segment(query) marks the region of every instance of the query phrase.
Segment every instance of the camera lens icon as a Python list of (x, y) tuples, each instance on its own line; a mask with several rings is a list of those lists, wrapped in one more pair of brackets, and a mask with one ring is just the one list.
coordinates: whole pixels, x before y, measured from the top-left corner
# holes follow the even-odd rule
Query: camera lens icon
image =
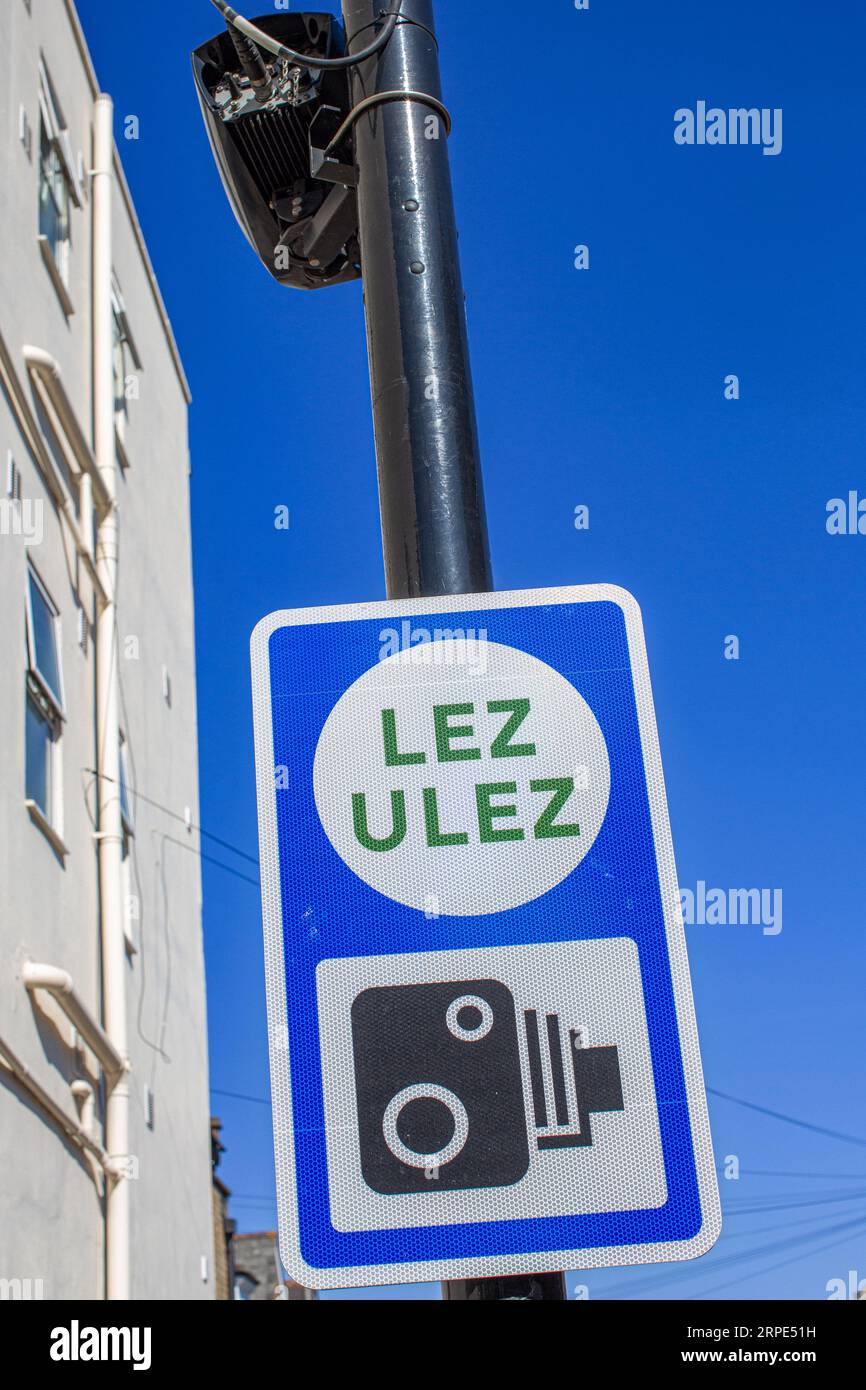
[[(385, 1111), (382, 1128), (386, 1144), (396, 1159), (409, 1167), (425, 1170), (445, 1166), (453, 1161), (463, 1150), (469, 1134), (469, 1120), (465, 1107), (453, 1092), (442, 1086), (431, 1084), (416, 1084), (405, 1088), (392, 1098)], [(402, 1140), (399, 1131), (401, 1119), (405, 1120), (409, 1110), (430, 1110), (431, 1104), (438, 1109), (445, 1108), (449, 1114), (453, 1130), (450, 1140), (437, 1150), (429, 1153), (418, 1152)], [(411, 1138), (411, 1119), (407, 1127)]]
[[(444, 1167), (452, 1162), (462, 1152), (469, 1135), (469, 1119), (465, 1106), (453, 1091), (441, 1085), (417, 1083), (404, 1088), (391, 1099), (385, 1110), (382, 1123), (383, 1135), (389, 1150), (399, 1162), (411, 1168), (427, 1170)], [(462, 995), (450, 1003), (446, 1012), (446, 1023), (449, 1033), (462, 1044), (481, 1041), (490, 1034), (494, 1021), (493, 1011), (488, 1001), (476, 995)], [(450, 1128), (450, 1138), (436, 1150), (424, 1151), (411, 1142), (414, 1134), (422, 1133), (426, 1137), (433, 1131), (442, 1131), (443, 1119)], [(401, 1137), (401, 1123), (405, 1133)]]
[[(409, 1168), (444, 1168), (462, 1153), (468, 1137), (468, 1116), (462, 1100), (445, 1086), (418, 1083), (405, 1087), (389, 1101), (382, 1119), (382, 1133), (394, 1157)], [(482, 1042), (493, 1026), (493, 1012), (487, 1001), (476, 994), (461, 994), (459, 999), (453, 999), (446, 1010), (445, 1019), (450, 1034), (460, 1042)], [(441, 1128), (443, 1118), (450, 1127), (450, 1139), (435, 1150), (424, 1151), (405, 1141), (400, 1134), (400, 1125), (409, 1141), (418, 1130), (417, 1121), (425, 1133)], [(416, 1127), (411, 1121), (414, 1112)], [(448, 1113), (449, 1121), (443, 1113), (443, 1109)]]

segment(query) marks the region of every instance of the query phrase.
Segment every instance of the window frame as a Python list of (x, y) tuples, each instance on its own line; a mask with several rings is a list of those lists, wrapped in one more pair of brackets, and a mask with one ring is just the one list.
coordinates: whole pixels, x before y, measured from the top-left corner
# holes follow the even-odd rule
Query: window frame
[(135, 837), (135, 815), (132, 803), (128, 746), (125, 734), (121, 732), (119, 738), (119, 777), (118, 798), (120, 803), (122, 828), (125, 836), (130, 840)]
[[(56, 144), (51, 137), (43, 114), (40, 125), (39, 160), (39, 235), (44, 239), (64, 286), (68, 283), (71, 237), (71, 195)], [(54, 235), (49, 232), (43, 219), (43, 203), (49, 199), (53, 207)], [(59, 182), (64, 190), (64, 206), (60, 206), (56, 190)]]
[[(126, 349), (121, 316), (113, 288), (112, 290), (112, 353), (114, 384), (114, 410), (116, 423), (126, 422), (128, 418), (128, 405), (126, 397)], [(118, 385), (120, 385), (120, 392), (118, 395)]]
[[(28, 560), (25, 593), (25, 629), (26, 645), (25, 694), (25, 755), (24, 782), (25, 804), (32, 820), (41, 828), (61, 857), (67, 853), (63, 840), (64, 810), (62, 747), (63, 726), (66, 721), (62, 650), (62, 632), (60, 610), (32, 562)], [(47, 729), (46, 788), (45, 806), (29, 794), (26, 729), (26, 722), (31, 710)], [(55, 693), (38, 666), (32, 602), (33, 585), (48, 608), (54, 645), (59, 691)]]
[[(115, 422), (119, 429), (127, 423), (129, 418), (129, 407), (126, 392), (129, 358), (136, 372), (141, 372), (143, 367), (136, 343), (132, 332), (122, 291), (116, 272), (112, 272), (111, 299), (112, 306), (113, 358), (115, 377)], [(122, 388), (120, 400), (117, 395), (117, 360), (113, 355), (118, 352), (120, 356), (120, 371), (122, 379)]]
[(124, 826), (121, 866), (124, 905), (123, 916), (123, 932), (126, 951), (130, 962), (138, 953), (137, 933), (140, 928), (140, 917), (130, 915), (130, 904), (134, 897), (133, 891), (133, 867), (131, 839)]
[[(66, 121), (44, 58), (39, 56), (39, 98), (40, 120), (38, 165), (39, 185), (39, 235), (48, 248), (64, 288), (68, 287), (72, 240), (72, 205), (82, 209), (84, 201), (83, 187), (77, 171)], [(42, 221), (43, 189), (47, 189), (47, 196), (51, 199), (56, 217), (63, 226), (63, 236), (54, 242), (43, 228)], [(65, 207), (60, 208), (56, 194), (57, 180), (63, 180)], [(47, 167), (50, 160), (54, 160), (54, 168)]]
[[(31, 561), (27, 567), (27, 581), (25, 603), (27, 646), (27, 675), (36, 685), (51, 707), (60, 725), (66, 722), (66, 704), (62, 654), (62, 632), (60, 610)], [(59, 691), (54, 693), (50, 684), (38, 667), (33, 613), (31, 584), (35, 584), (49, 611), (51, 618), (57, 668)]]
[(253, 1297), (256, 1291), (260, 1286), (260, 1281), (253, 1275), (247, 1271), (236, 1269), (234, 1273), (233, 1288), (233, 1301), (253, 1301)]
[[(41, 689), (33, 680), (28, 669), (25, 685), (25, 805), (34, 808), (38, 819), (57, 834), (62, 834), (62, 788), (60, 776), (59, 749), (61, 726)], [(46, 771), (46, 788), (45, 805), (31, 794), (28, 775), (29, 771), (26, 729), (26, 720), (31, 711), (47, 730)]]
[(62, 171), (65, 177), (72, 201), (80, 210), (84, 203), (84, 194), (72, 149), (68, 126), (44, 57), (40, 56), (39, 64), (40, 108), (50, 140), (56, 147)]

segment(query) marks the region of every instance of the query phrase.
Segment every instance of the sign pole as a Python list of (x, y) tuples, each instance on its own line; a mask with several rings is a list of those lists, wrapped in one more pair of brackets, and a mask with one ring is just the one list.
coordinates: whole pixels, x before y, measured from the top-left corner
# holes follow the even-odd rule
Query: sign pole
[[(377, 93), (412, 91), (433, 99), (389, 100), (363, 114), (355, 124), (360, 236), (387, 590), (389, 598), (487, 592), (492, 584), (456, 226), (432, 0), (403, 0), (400, 22), (383, 52), (353, 72), (353, 104)], [(349, 52), (369, 42), (382, 9), (381, 0), (342, 0)]]
[[(403, 0), (400, 22), (383, 52), (352, 71), (353, 107), (373, 97), (381, 98), (357, 116), (355, 132), (360, 238), (387, 593), (392, 599), (486, 592), (493, 588), (454, 206), (447, 144), (450, 119), (443, 105), (432, 0)], [(561, 1301), (566, 1297), (564, 1275), (548, 1275), (447, 1282), (442, 1294), (449, 1301), (516, 1299)], [(381, 0), (342, 0), (349, 52), (370, 42), (382, 12)]]

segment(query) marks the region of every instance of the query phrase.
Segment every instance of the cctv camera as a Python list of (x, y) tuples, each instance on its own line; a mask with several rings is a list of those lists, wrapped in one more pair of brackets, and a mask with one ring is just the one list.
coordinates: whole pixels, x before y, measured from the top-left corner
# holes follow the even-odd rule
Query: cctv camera
[[(343, 144), (331, 145), (351, 107), (347, 70), (311, 68), (263, 52), (236, 29), (231, 27), (197, 49), (192, 54), (195, 82), (214, 156), (227, 194), (241, 228), (266, 268), (280, 283), (307, 290), (324, 287), (361, 277), (356, 186), (351, 134)], [(297, 54), (319, 58), (341, 57), (345, 52), (344, 30), (332, 16), (319, 13), (268, 15), (254, 22), (260, 30)]]

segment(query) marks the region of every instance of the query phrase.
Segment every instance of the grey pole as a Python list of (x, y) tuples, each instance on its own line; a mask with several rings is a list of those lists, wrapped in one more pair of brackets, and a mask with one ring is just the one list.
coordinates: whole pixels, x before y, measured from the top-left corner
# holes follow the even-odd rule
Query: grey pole
[[(493, 588), (445, 119), (437, 107), (414, 98), (378, 104), (360, 116), (355, 126), (361, 252), (387, 591), (392, 598), (485, 592)], [(403, 0), (400, 22), (383, 53), (352, 71), (353, 106), (379, 92), (412, 91), (443, 101), (432, 0)], [(555, 1274), (474, 1281), (451, 1281), (442, 1287), (448, 1301), (564, 1300), (564, 1277)], [(349, 52), (368, 44), (383, 10), (382, 0), (342, 0)]]
[[(492, 587), (476, 423), (445, 121), (432, 107), (415, 100), (382, 103), (358, 119), (355, 129), (361, 248), (387, 591), (391, 598), (484, 592)], [(384, 53), (353, 70), (353, 104), (378, 91), (415, 90), (442, 101), (432, 0), (403, 0), (402, 19)], [(384, 0), (342, 0), (349, 51), (372, 40)]]

